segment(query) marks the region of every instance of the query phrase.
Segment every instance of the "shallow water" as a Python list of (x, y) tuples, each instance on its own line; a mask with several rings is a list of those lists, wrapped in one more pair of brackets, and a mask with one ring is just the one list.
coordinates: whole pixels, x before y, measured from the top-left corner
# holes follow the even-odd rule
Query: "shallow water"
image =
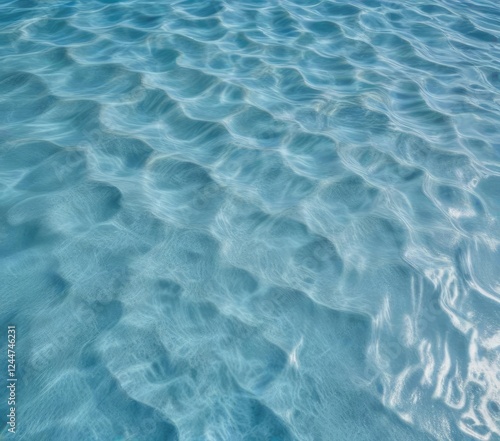
[[(17, 440), (351, 441), (500, 440), (500, 221), (500, 8), (492, 1), (277, 0), (173, 1), (0, 1), (0, 278), (2, 336), (8, 323), (17, 326)], [(1, 415), (7, 412), (6, 399), (0, 399)]]

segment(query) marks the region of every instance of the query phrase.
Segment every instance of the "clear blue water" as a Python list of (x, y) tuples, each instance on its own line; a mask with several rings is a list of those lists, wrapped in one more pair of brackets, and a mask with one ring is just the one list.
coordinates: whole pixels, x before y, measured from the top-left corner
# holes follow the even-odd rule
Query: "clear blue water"
[(39, 441), (242, 441), (492, 441), (500, 439), (500, 7), (492, 0), (332, 1), (322, 0), (172, 0), (0, 1), (0, 250), (1, 348), (4, 355), (7, 324), (17, 325), (17, 434), (6, 433), (7, 392), (1, 392), (2, 438)]

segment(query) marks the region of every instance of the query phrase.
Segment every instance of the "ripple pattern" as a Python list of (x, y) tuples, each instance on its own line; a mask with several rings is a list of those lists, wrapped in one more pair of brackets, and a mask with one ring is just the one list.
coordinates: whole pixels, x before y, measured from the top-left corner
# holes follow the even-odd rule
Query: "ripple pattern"
[(0, 225), (1, 323), (17, 323), (19, 336), (18, 440), (191, 441), (425, 441), (500, 440), (500, 10), (494, 0), (351, 0), (108, 0), (68, 1), (0, 0)]

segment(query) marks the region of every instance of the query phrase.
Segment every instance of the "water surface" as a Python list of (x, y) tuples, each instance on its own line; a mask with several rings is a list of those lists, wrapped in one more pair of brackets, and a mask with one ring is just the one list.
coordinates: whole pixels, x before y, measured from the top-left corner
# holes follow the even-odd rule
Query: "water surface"
[[(494, 1), (410, 0), (393, 1), (249, 0), (200, 1), (116, 0), (58, 1), (0, 0), (0, 263), (1, 323), (17, 325), (18, 397), (18, 440), (49, 441), (95, 440), (120, 441), (463, 441), (500, 439), (500, 231), (498, 221), (500, 206), (500, 10)], [(2, 399), (0, 409), (6, 415), (6, 400)]]

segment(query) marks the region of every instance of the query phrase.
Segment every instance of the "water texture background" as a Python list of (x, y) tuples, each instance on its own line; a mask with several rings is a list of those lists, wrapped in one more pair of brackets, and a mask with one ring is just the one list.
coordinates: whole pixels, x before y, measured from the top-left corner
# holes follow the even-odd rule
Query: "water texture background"
[[(0, 232), (1, 324), (18, 326), (17, 440), (355, 441), (500, 440), (500, 233), (498, 221), (500, 206), (500, 7), (493, 1), (411, 0), (391, 1), (251, 0), (200, 1), (116, 0), (56, 1), (0, 0)], [(3, 422), (7, 402), (0, 401)]]

